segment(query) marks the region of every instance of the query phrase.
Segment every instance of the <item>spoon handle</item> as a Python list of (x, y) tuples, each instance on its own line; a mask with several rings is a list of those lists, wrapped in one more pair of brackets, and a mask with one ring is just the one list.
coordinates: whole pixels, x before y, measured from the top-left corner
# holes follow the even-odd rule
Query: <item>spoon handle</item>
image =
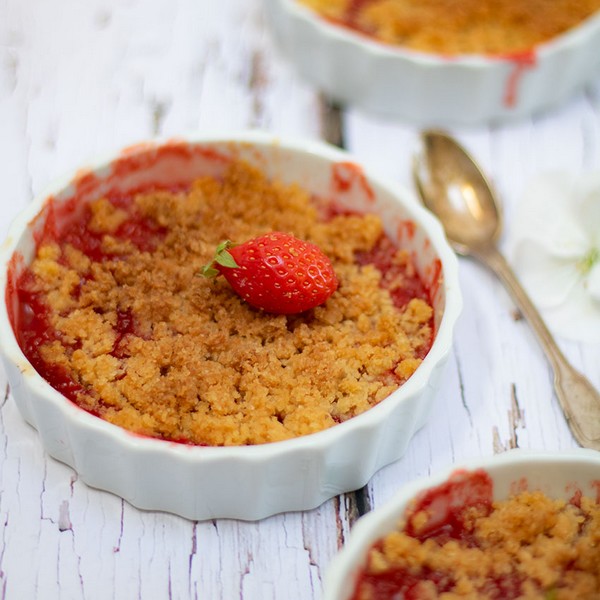
[(583, 375), (573, 368), (560, 350), (540, 315), (503, 256), (493, 245), (477, 252), (475, 256), (495, 272), (512, 296), (518, 307), (533, 329), (553, 368), (555, 391), (572, 433), (579, 444), (584, 447), (600, 450), (600, 394)]

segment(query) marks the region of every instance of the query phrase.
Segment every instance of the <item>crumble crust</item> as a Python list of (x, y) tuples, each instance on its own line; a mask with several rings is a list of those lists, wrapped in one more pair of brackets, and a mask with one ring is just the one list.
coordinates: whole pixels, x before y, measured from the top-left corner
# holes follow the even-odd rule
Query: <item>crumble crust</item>
[[(411, 597), (427, 600), (441, 598), (445, 600), (466, 599), (518, 598), (536, 600), (597, 600), (600, 595), (600, 503), (588, 497), (582, 497), (577, 505), (550, 498), (540, 491), (527, 491), (494, 503), (490, 514), (482, 514), (481, 509), (469, 508), (466, 513), (469, 531), (473, 530), (475, 542), (452, 539), (442, 544), (430, 539), (420, 540), (407, 535), (400, 529), (389, 534), (371, 550), (367, 560), (366, 572), (376, 576), (398, 569), (405, 569), (417, 579), (420, 573), (437, 573), (439, 582), (455, 581), (450, 591), (438, 592), (433, 581), (421, 581)], [(357, 591), (352, 600), (374, 600), (374, 596), (366, 586)], [(500, 595), (494, 584), (504, 578), (510, 581)], [(427, 515), (417, 513), (410, 518), (424, 524), (428, 519)], [(515, 593), (514, 582), (520, 586)]]
[(363, 0), (298, 0), (328, 18), (344, 23), (386, 43), (400, 45), (416, 50), (450, 55), (461, 54), (501, 54), (526, 51), (561, 34), (574, 27), (600, 9), (600, 0), (532, 0), (526, 1), (514, 0)]
[[(389, 292), (380, 286), (381, 273), (372, 265), (358, 266), (355, 253), (370, 251), (383, 234), (381, 220), (373, 215), (338, 215), (324, 221), (317, 206), (302, 188), (267, 180), (260, 171), (242, 163), (234, 163), (222, 179), (202, 177), (185, 192), (155, 191), (136, 195), (129, 209), (102, 197), (91, 204), (86, 230), (101, 234), (103, 259), (96, 262), (72, 245), (50, 239), (41, 244), (31, 266), (30, 291), (41, 294), (59, 338), (40, 344), (39, 355), (47, 364), (61, 366), (82, 388), (75, 399), (80, 406), (115, 424), (142, 435), (206, 445), (239, 445), (272, 442), (319, 431), (366, 411), (389, 395), (413, 373), (431, 344), (431, 305), (416, 297), (401, 311), (394, 306)], [(241, 242), (272, 230), (287, 231), (318, 245), (331, 260), (341, 285), (325, 304), (298, 316), (276, 316), (253, 309), (232, 291), (225, 279), (208, 280), (200, 276), (201, 267), (212, 259), (216, 245), (225, 239)], [(131, 241), (113, 234), (131, 217), (131, 210), (158, 225), (164, 234), (155, 241), (153, 250), (141, 250)], [(403, 268), (396, 285), (402, 285), (402, 277), (416, 276), (407, 252), (397, 251), (393, 260)]]

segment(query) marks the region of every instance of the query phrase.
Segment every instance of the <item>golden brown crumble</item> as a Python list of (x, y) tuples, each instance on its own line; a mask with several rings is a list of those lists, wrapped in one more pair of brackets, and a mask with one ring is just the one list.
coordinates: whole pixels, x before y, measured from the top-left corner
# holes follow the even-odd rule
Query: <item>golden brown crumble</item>
[[(84, 389), (77, 394), (77, 404), (113, 423), (140, 434), (207, 445), (244, 445), (277, 441), (316, 432), (357, 415), (383, 400), (414, 372), (431, 341), (431, 307), (423, 300), (413, 298), (402, 312), (394, 306), (389, 292), (379, 285), (381, 274), (373, 265), (359, 266), (354, 254), (372, 249), (383, 233), (381, 220), (373, 215), (339, 215), (324, 221), (308, 194), (297, 185), (286, 186), (266, 179), (259, 170), (235, 162), (221, 181), (208, 176), (195, 181), (188, 192), (158, 191), (136, 195), (133, 209), (165, 230), (153, 250), (142, 251), (133, 243), (113, 234), (127, 221), (129, 212), (103, 197), (92, 203), (87, 229), (101, 233), (103, 260), (94, 261), (72, 245), (50, 240), (40, 246), (30, 271), (35, 275), (29, 287), (42, 294), (50, 310), (50, 324), (61, 336), (39, 348), (41, 358), (50, 365), (60, 365)], [(211, 281), (199, 276), (202, 266), (212, 258), (216, 245), (226, 238), (241, 242), (272, 230), (286, 231), (318, 245), (331, 260), (341, 285), (325, 304), (299, 316), (276, 316), (257, 311), (240, 299), (222, 277)], [(133, 319), (133, 329), (119, 336), (119, 319)], [(395, 260), (405, 265), (409, 277), (411, 264), (406, 252), (398, 251)]]
[[(421, 581), (411, 597), (427, 600), (439, 598), (446, 600), (460, 599), (481, 600), (504, 597), (538, 600), (599, 600), (600, 593), (600, 503), (588, 497), (582, 497), (577, 505), (560, 500), (552, 499), (540, 491), (526, 491), (513, 496), (506, 500), (494, 502), (491, 513), (474, 508), (468, 509), (474, 532), (475, 543), (451, 539), (442, 544), (432, 539), (419, 540), (404, 533), (404, 523), (400, 524), (399, 530), (390, 533), (371, 549), (367, 559), (366, 572), (375, 576), (381, 576), (399, 569), (418, 578), (418, 573), (437, 573), (439, 580), (453, 581), (453, 588), (440, 594), (432, 581)], [(500, 595), (493, 587), (486, 587), (485, 582), (497, 582), (503, 579), (519, 586), (515, 596), (514, 588)], [(376, 600), (367, 585), (357, 591), (352, 600)], [(422, 522), (427, 520), (427, 516), (416, 514), (411, 517)]]
[(577, 25), (600, 9), (600, 0), (528, 0), (358, 0), (298, 0), (328, 18), (350, 25), (386, 43), (404, 46), (416, 50), (450, 55), (459, 54), (502, 54), (526, 51), (563, 33)]

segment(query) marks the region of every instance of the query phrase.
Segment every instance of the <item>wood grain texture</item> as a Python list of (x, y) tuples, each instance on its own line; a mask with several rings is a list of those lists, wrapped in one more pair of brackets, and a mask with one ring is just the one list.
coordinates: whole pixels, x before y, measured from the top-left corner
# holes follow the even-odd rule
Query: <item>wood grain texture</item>
[[(358, 513), (386, 502), (403, 483), (470, 457), (493, 454), (513, 447), (559, 450), (575, 446), (553, 394), (550, 370), (529, 329), (498, 282), (482, 266), (461, 259), (460, 274), (465, 306), (430, 421), (414, 438), (403, 458), (378, 472), (363, 492), (335, 498), (313, 511), (280, 515), (255, 523), (227, 520), (192, 522), (172, 515), (137, 510), (117, 497), (85, 486), (71, 469), (45, 456), (36, 432), (22, 421), (12, 400), (4, 373), (0, 370), (0, 599), (144, 599), (181, 598), (267, 600), (320, 599), (324, 574), (333, 555), (345, 541)], [(106, 153), (148, 137), (254, 128), (313, 139), (336, 136), (355, 157), (378, 173), (411, 189), (410, 160), (418, 140), (418, 130), (409, 124), (385, 121), (350, 108), (339, 115), (338, 130), (330, 131), (320, 94), (299, 78), (274, 47), (266, 29), (261, 0), (86, 0), (0, 0), (0, 238), (4, 239), (11, 219), (54, 179)], [(548, 114), (506, 127), (451, 130), (486, 168), (504, 201), (507, 230), (526, 181), (541, 172), (556, 168), (579, 172), (600, 168), (600, 76), (564, 106)], [(598, 344), (587, 345), (559, 340), (563, 352), (600, 389), (600, 331)]]

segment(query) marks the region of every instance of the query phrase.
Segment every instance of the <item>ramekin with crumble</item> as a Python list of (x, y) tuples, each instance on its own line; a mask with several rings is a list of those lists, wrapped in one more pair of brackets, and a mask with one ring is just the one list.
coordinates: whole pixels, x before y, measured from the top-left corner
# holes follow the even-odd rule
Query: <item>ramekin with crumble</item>
[(230, 518), (256, 520), (281, 512), (312, 509), (337, 494), (363, 487), (376, 471), (403, 455), (413, 435), (427, 421), (452, 344), (454, 327), (461, 309), (457, 262), (438, 222), (401, 187), (376, 176), (338, 149), (318, 142), (283, 139), (260, 132), (243, 132), (236, 135), (143, 142), (81, 169), (38, 195), (16, 219), (0, 251), (0, 284), (5, 300), (0, 305), (0, 351), (16, 406), (25, 420), (37, 429), (47, 454), (73, 467), (82, 481), (120, 496), (138, 508), (167, 511), (192, 519)]

